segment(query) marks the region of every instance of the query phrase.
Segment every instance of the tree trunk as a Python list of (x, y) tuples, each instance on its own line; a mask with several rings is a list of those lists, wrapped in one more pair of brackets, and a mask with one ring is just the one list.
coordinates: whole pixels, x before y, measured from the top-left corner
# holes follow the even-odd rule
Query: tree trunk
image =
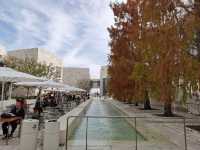
[(151, 105), (148, 93), (147, 89), (145, 92), (144, 103), (144, 109), (147, 110), (151, 110)]
[(173, 115), (172, 110), (172, 106), (171, 102), (165, 102), (164, 105), (164, 116), (168, 117), (172, 117)]
[(128, 104), (132, 104), (132, 100), (129, 99), (128, 102)]

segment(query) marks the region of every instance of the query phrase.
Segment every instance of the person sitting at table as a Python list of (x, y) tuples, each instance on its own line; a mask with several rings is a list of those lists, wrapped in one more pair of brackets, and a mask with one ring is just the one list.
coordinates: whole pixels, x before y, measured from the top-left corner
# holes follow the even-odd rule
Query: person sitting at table
[[(20, 122), (20, 120), (16, 120), (11, 122), (7, 123), (9, 122), (4, 122), (2, 125), (2, 127), (4, 138), (11, 137), (13, 136), (13, 134), (15, 131), (17, 127), (17, 126)], [(10, 113), (14, 114), (17, 117), (21, 117), (19, 118), (24, 119), (25, 115), (25, 111), (23, 107), (24, 105), (24, 101), (21, 99), (17, 99), (16, 101), (16, 105), (11, 109)], [(9, 125), (10, 125), (12, 129), (11, 128), (11, 132), (10, 134), (8, 133)]]

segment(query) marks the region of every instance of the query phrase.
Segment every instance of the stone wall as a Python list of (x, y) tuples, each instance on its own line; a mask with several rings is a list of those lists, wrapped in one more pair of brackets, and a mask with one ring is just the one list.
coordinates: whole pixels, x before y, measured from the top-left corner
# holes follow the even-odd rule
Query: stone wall
[(37, 60), (38, 56), (38, 49), (36, 48), (32, 48), (30, 49), (21, 49), (10, 51), (8, 51), (8, 56), (15, 57), (15, 58), (24, 60), (26, 58)]
[[(93, 100), (88, 100), (82, 103), (77, 107), (75, 108), (71, 111), (62, 116), (58, 119), (58, 122), (60, 122), (60, 144), (65, 144), (66, 142), (66, 136), (67, 122), (67, 118), (70, 116), (77, 116), (84, 115), (86, 110), (87, 110), (92, 101)], [(68, 132), (69, 130), (68, 136), (72, 133), (74, 129), (80, 122), (80, 118), (77, 118), (73, 117), (69, 119), (68, 124)]]
[(79, 86), (79, 82), (83, 80), (90, 80), (89, 68), (79, 68), (65, 67), (63, 70), (63, 82), (66, 84), (77, 87)]
[(108, 66), (102, 66), (100, 72), (100, 92), (101, 96), (105, 96), (107, 92), (105, 91), (107, 91), (107, 87), (108, 75)]

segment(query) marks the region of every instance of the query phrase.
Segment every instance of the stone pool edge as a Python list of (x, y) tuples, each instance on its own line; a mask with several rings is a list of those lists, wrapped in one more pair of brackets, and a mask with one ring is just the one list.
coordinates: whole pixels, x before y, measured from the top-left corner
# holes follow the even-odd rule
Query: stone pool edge
[[(78, 106), (69, 112), (59, 118), (58, 121), (60, 124), (60, 132), (59, 130), (60, 137), (59, 144), (64, 145), (66, 142), (66, 134), (67, 122), (67, 118), (70, 116), (79, 116), (85, 114), (85, 110), (86, 112), (91, 103), (93, 99), (90, 99), (82, 103)], [(81, 118), (77, 119), (78, 118), (71, 118), (70, 120), (69, 118), (68, 127), (69, 135), (70, 135), (72, 131), (73, 133), (74, 128), (76, 127), (78, 123), (80, 123)]]
[[(141, 121), (143, 127), (137, 127), (137, 130), (143, 135), (148, 139), (146, 140), (151, 140), (148, 142), (155, 142), (155, 144), (161, 144), (157, 142), (163, 142), (173, 145), (171, 144), (178, 146), (175, 148), (180, 149), (184, 149), (183, 132), (184, 131), (178, 132), (176, 130), (177, 127), (176, 124), (171, 124), (163, 126), (162, 128), (153, 126), (157, 124), (145, 124), (145, 122)], [(157, 118), (151, 114), (143, 114), (145, 113), (138, 114), (137, 111), (130, 112), (130, 110), (125, 110), (127, 109), (131, 109), (128, 106), (110, 98), (107, 101), (117, 108), (126, 115), (129, 116), (133, 116), (133, 113), (134, 113), (134, 116), (144, 117)], [(194, 132), (189, 132), (191, 131), (187, 128), (186, 127), (187, 135), (187, 149), (190, 150), (195, 150), (199, 149), (199, 142), (200, 136), (198, 132), (198, 134), (194, 134)], [(156, 137), (157, 139), (159, 138), (161, 141), (154, 139), (157, 141), (155, 141), (151, 138), (156, 138), (154, 137), (156, 136), (151, 134), (154, 133), (159, 133), (161, 137)], [(143, 134), (143, 128), (147, 128), (152, 132), (150, 132), (146, 134), (150, 136), (146, 136), (145, 134)], [(179, 127), (180, 130), (183, 127)], [(171, 133), (176, 133), (172, 135)], [(134, 109), (133, 107), (132, 109)], [(163, 119), (162, 117), (161, 119)], [(161, 139), (162, 137), (162, 141)], [(193, 134), (195, 135), (192, 135)]]
[[(145, 128), (145, 123), (142, 118), (141, 120), (140, 118), (139, 124), (139, 126), (137, 121), (137, 125), (136, 129), (138, 133), (139, 131), (139, 135), (140, 134), (144, 137), (144, 141), (157, 141), (159, 138), (160, 142), (164, 141), (167, 142), (171, 142), (168, 138), (163, 135), (162, 136), (158, 134), (157, 133), (154, 129), (149, 126), (148, 125), (148, 130), (146, 126)], [(122, 107), (119, 106), (115, 101), (116, 100), (110, 99), (106, 101), (108, 102), (116, 108), (119, 112), (125, 116), (139, 117), (148, 117), (148, 115), (140, 115), (138, 116), (136, 113), (135, 115), (131, 114)], [(134, 129), (135, 127), (133, 119), (125, 118), (126, 122), (127, 121)]]

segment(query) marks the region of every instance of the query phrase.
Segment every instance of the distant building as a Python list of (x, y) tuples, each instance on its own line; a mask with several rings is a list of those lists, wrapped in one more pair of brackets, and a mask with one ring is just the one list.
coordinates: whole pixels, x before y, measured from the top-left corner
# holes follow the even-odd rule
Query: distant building
[(100, 79), (91, 79), (91, 88), (100, 89)]
[(107, 95), (107, 91), (108, 81), (108, 66), (102, 66), (100, 72), (100, 95), (103, 96)]
[(11, 51), (8, 51), (8, 56), (14, 57), (20, 59), (25, 59), (27, 58), (36, 60), (38, 63), (42, 63), (47, 65), (51, 65), (54, 69), (54, 76), (51, 78), (58, 81), (62, 81), (63, 69), (63, 61), (60, 59), (55, 55), (49, 51), (45, 50), (46, 49), (36, 48), (31, 48), (29, 49), (19, 49)]
[(65, 83), (72, 86), (83, 88), (83, 85), (84, 87), (86, 83), (87, 85), (89, 81), (90, 83), (90, 77), (89, 68), (84, 68), (68, 67), (64, 67), (63, 70), (63, 83)]
[(0, 49), (0, 67), (3, 66), (4, 66), (4, 59), (3, 61), (4, 58), (7, 54), (5, 50), (4, 49)]
[(5, 50), (0, 48), (0, 58), (5, 57), (7, 54)]

